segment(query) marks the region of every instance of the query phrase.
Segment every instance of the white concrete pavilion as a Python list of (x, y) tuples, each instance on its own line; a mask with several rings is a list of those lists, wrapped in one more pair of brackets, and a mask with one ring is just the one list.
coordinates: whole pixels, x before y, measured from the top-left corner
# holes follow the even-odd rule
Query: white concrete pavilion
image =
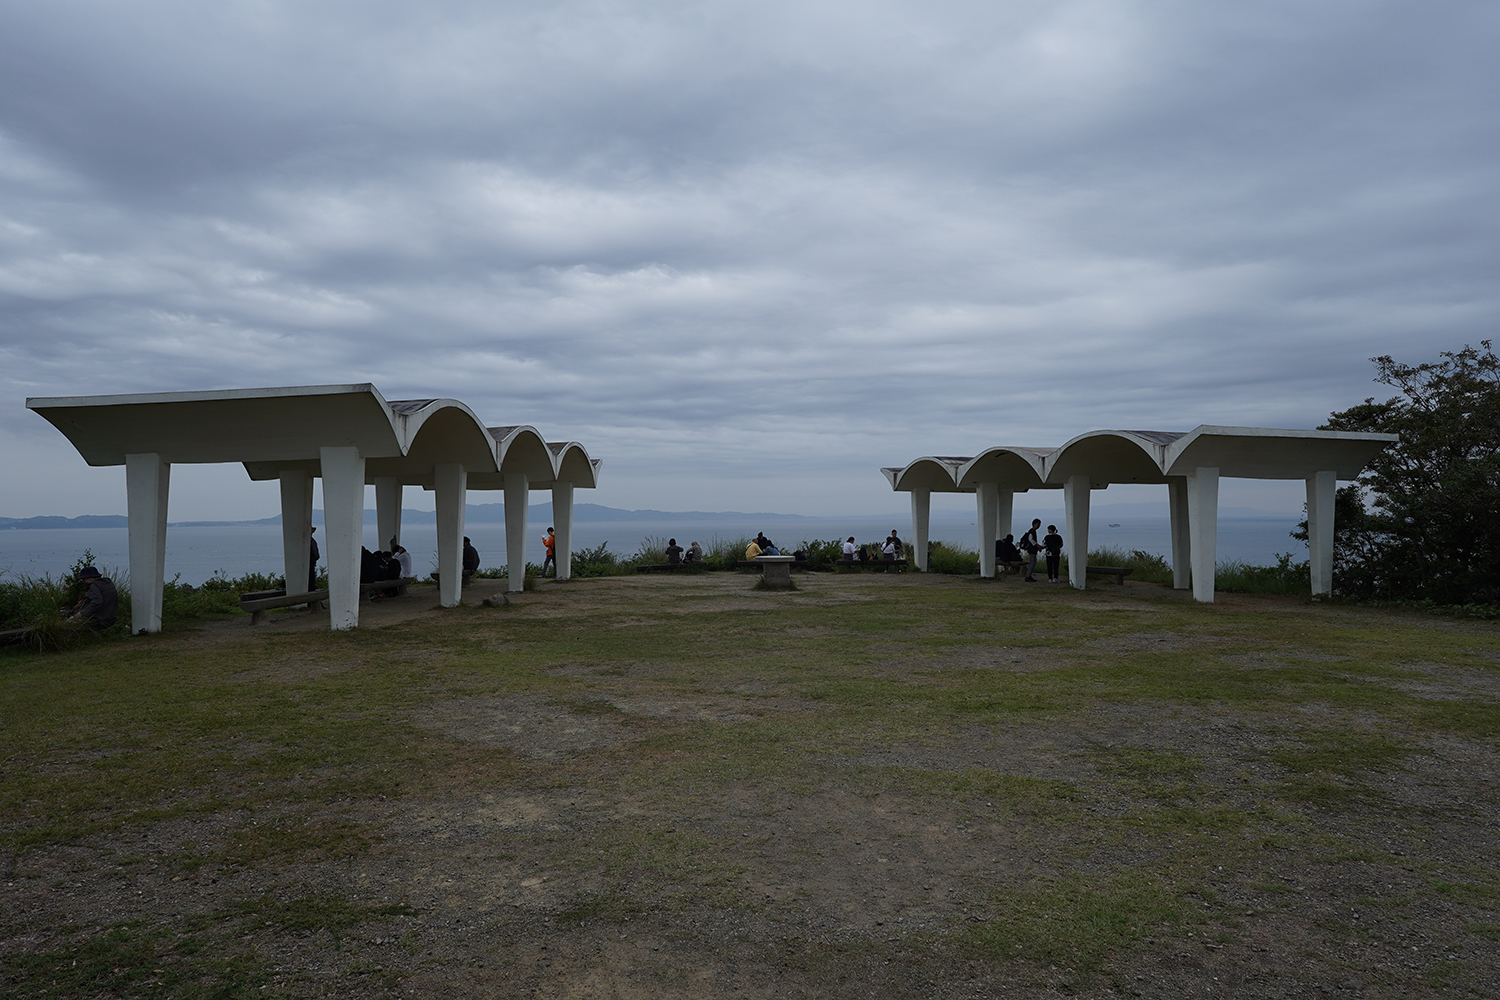
[[(882, 469), (895, 490), (911, 490), (915, 534), (924, 543), (917, 560), (924, 566), (930, 490), (963, 491), (966, 483), (979, 494), (981, 573), (994, 574), (994, 540), (1010, 532), (1009, 503), (1003, 505), (1005, 516), (987, 522), (985, 492), (997, 489), (1002, 497), (1035, 487), (1064, 489), (1065, 533), (1071, 585), (1084, 589), (1091, 491), (1116, 483), (1154, 483), (1168, 486), (1175, 588), (1192, 590), (1197, 601), (1213, 602), (1217, 546), (1218, 489), (1220, 477), (1299, 480), (1306, 482), (1312, 594), (1331, 594), (1336, 482), (1355, 479), (1374, 456), (1400, 438), (1390, 434), (1202, 425), (1191, 432), (1098, 430), (1078, 435), (1056, 450), (995, 448), (974, 459), (920, 459), (903, 469)], [(999, 454), (1036, 458), (1036, 462), (991, 463), (993, 479), (973, 475), (982, 458)], [(938, 470), (948, 471), (946, 484)], [(919, 502), (918, 490), (929, 491)]]
[(468, 407), (454, 399), (387, 401), (371, 384), (356, 384), (28, 399), (26, 404), (62, 431), (90, 466), (126, 466), (133, 631), (160, 630), (169, 475), (172, 464), (240, 462), (253, 480), (279, 480), (287, 593), (307, 593), (314, 478), (322, 478), (332, 628), (345, 630), (358, 624), (360, 556), (366, 484), (376, 488), (379, 545), (400, 537), (403, 486), (416, 485), (435, 492), (441, 606), (459, 604), (466, 495), (469, 490), (504, 490), (509, 586), (522, 589), (529, 490), (552, 490), (559, 580), (569, 576), (573, 489), (596, 487), (599, 466), (577, 442), (549, 443), (531, 426), (486, 427)]
[(981, 576), (992, 577), (996, 574), (995, 541), (1012, 532), (1014, 495), (1034, 489), (1057, 488), (1046, 483), (1044, 462), (1053, 449), (1017, 447), (995, 447), (973, 457), (929, 456), (918, 459), (902, 468), (885, 468), (881, 470), (895, 491), (911, 493), (914, 561), (921, 569), (927, 567), (931, 493), (936, 492), (974, 493), (976, 497)]

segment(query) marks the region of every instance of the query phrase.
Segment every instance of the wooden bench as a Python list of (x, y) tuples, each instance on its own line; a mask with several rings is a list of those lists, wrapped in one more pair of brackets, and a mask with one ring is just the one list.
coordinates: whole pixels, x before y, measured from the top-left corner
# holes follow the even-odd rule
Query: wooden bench
[(689, 562), (654, 564), (644, 564), (636, 566), (636, 572), (669, 572), (685, 570), (690, 572), (697, 571), (704, 571), (708, 568), (702, 560), (695, 562)]
[[(259, 624), (264, 618), (266, 612), (278, 608), (317, 604), (328, 601), (330, 594), (325, 590), (289, 595), (283, 590), (244, 593), (240, 597), (240, 610), (251, 613), (251, 625)], [(362, 595), (395, 589), (398, 595), (406, 593), (408, 587), (416, 578), (402, 578), (395, 580), (386, 580), (360, 584), (359, 590)]]
[(32, 630), (28, 627), (27, 628), (13, 629), (0, 631), (0, 646), (19, 644), (25, 641)]
[(1133, 567), (1115, 567), (1093, 566), (1091, 565), (1086, 567), (1086, 574), (1103, 575), (1114, 575), (1118, 585), (1123, 586), (1125, 576), (1133, 573)]
[(862, 570), (903, 571), (910, 565), (905, 558), (896, 559), (851, 560), (846, 558), (835, 561), (834, 566), (847, 570)]

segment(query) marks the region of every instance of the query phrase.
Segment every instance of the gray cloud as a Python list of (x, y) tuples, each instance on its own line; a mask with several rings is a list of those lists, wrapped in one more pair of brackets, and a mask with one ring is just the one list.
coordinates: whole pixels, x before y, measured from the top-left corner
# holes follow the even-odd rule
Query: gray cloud
[[(372, 380), (390, 396), (453, 394), (496, 423), (527, 422), (583, 442), (609, 462), (599, 501), (626, 506), (892, 510), (875, 466), (1008, 441), (1055, 445), (1083, 428), (1232, 422), (1306, 427), (1371, 393), (1369, 356), (1389, 352), (1417, 359), (1490, 335), (1496, 320), (1496, 10), (1490, 5), (1099, 2), (909, 5), (323, 4), (50, 3), (0, 10), (0, 386), (0, 460), (36, 471), (0, 487), (4, 514), (101, 509), (69, 487), (114, 481), (83, 470), (53, 430), (20, 408), (26, 395)], [(240, 501), (183, 495), (193, 515)]]

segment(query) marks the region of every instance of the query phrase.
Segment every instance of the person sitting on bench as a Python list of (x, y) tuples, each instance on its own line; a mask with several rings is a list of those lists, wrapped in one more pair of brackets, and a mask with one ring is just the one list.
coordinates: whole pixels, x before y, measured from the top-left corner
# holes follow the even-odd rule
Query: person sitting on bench
[(670, 538), (665, 551), (667, 565), (680, 565), (682, 561), (683, 548), (676, 543), (675, 538)]
[(689, 563), (701, 563), (704, 557), (703, 549), (698, 541), (693, 541), (691, 544), (684, 557), (684, 562)]
[(82, 567), (78, 576), (79, 582), (85, 589), (84, 597), (67, 613), (67, 617), (77, 618), (96, 629), (101, 630), (114, 625), (118, 612), (118, 593), (112, 581), (102, 575), (98, 569), (91, 565)]
[(760, 555), (780, 555), (779, 550), (772, 541), (767, 538), (762, 532), (757, 534), (756, 542), (760, 549)]
[(996, 542), (996, 558), (1001, 563), (1019, 563), (1023, 561), (1022, 554), (1015, 543), (1013, 534), (1008, 534)]
[(480, 555), (472, 545), (469, 537), (465, 535), (463, 539), (462, 562), (462, 581), (466, 584), (480, 567)]
[(858, 551), (855, 542), (855, 536), (850, 536), (842, 545), (843, 558), (847, 561), (857, 561), (858, 557)]

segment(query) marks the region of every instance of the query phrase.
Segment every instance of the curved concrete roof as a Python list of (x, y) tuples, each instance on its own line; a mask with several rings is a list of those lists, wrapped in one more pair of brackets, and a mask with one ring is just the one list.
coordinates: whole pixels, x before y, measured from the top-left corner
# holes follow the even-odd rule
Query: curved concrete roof
[(63, 432), (91, 466), (122, 465), (127, 453), (154, 453), (172, 464), (241, 462), (253, 480), (276, 479), (283, 470), (299, 468), (319, 476), (321, 447), (354, 445), (366, 459), (366, 481), (387, 477), (430, 487), (435, 465), (461, 463), (470, 473), (470, 489), (500, 489), (505, 473), (522, 472), (535, 484), (565, 479), (581, 487), (595, 487), (599, 466), (576, 441), (550, 446), (534, 427), (523, 425), (489, 428), (465, 403), (449, 398), (387, 401), (372, 384), (355, 384), (27, 399), (27, 405)]
[(989, 448), (977, 456), (924, 456), (903, 467), (888, 467), (881, 470), (896, 491), (926, 489), (936, 492), (973, 492), (979, 482), (999, 482), (1018, 492), (1041, 488), (1050, 488), (1043, 475), (1045, 458), (1053, 449), (1014, 446)]
[(1198, 468), (1217, 468), (1223, 478), (1304, 479), (1321, 471), (1334, 471), (1340, 480), (1353, 480), (1376, 454), (1400, 439), (1398, 435), (1380, 433), (1202, 425), (1189, 432), (1098, 430), (1076, 436), (1047, 458), (1046, 479), (1059, 485), (1073, 475), (1086, 474), (1098, 483), (1166, 483), (1168, 476), (1182, 476)]

